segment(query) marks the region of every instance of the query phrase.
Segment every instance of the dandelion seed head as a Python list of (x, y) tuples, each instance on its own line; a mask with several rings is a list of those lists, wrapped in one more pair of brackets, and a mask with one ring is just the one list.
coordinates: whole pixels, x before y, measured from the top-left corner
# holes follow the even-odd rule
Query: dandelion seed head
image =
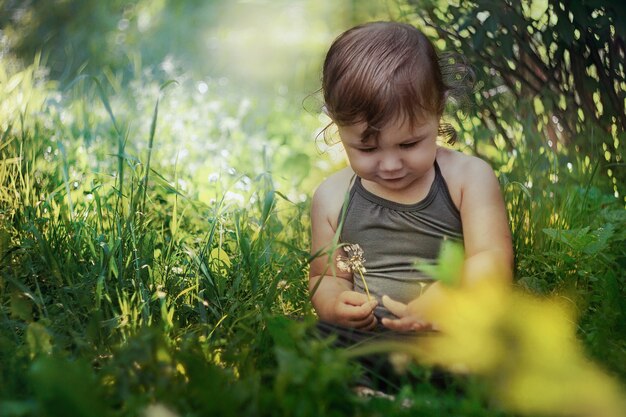
[(338, 256), (336, 260), (338, 268), (342, 271), (347, 272), (356, 272), (362, 274), (366, 272), (364, 265), (365, 261), (362, 248), (357, 244), (347, 244), (343, 248), (347, 255), (347, 257), (342, 256)]
[(351, 267), (349, 263), (348, 264), (348, 259), (342, 256), (337, 256), (336, 260), (339, 270), (343, 272), (351, 272)]

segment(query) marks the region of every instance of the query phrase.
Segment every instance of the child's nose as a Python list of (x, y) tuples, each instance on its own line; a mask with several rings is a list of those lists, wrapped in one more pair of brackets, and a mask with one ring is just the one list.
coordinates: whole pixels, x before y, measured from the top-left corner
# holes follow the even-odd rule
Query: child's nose
[(396, 171), (402, 168), (402, 163), (401, 159), (394, 155), (389, 155), (383, 157), (380, 162), (379, 166), (382, 171)]

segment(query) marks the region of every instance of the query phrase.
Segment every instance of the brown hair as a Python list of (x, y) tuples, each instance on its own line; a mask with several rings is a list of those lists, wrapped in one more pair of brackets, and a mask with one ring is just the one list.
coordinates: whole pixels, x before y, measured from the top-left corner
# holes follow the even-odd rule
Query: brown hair
[(376, 137), (381, 129), (399, 117), (401, 122), (408, 120), (412, 129), (425, 114), (441, 116), (444, 110), (448, 88), (444, 82), (437, 54), (431, 42), (423, 33), (411, 25), (397, 22), (373, 22), (354, 27), (343, 33), (333, 42), (324, 61), (322, 77), (322, 89), (327, 113), (336, 124), (343, 126), (364, 122), (368, 125), (363, 133), (363, 141), (372, 136)]

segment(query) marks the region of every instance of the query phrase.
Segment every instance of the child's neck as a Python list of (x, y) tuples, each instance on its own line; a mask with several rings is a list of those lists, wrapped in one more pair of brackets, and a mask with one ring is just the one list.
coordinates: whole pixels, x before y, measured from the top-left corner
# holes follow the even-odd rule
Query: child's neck
[(435, 165), (424, 175), (411, 181), (408, 185), (399, 189), (392, 189), (370, 180), (361, 179), (361, 183), (366, 190), (377, 196), (396, 203), (412, 205), (420, 202), (427, 196), (435, 179)]

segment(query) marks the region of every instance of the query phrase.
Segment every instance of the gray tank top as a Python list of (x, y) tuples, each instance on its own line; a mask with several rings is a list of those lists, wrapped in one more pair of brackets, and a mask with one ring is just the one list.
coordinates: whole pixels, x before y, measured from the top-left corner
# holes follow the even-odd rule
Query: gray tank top
[[(463, 235), (460, 213), (452, 201), (448, 187), (435, 160), (435, 178), (426, 197), (416, 204), (403, 204), (394, 202), (375, 195), (364, 188), (360, 177), (356, 177), (354, 184), (351, 188), (345, 211), (345, 217), (340, 236), (341, 243), (358, 243), (363, 250), (365, 272), (364, 276), (370, 292), (380, 302), (374, 314), (379, 317), (383, 317), (392, 315), (382, 304), (381, 297), (385, 294), (396, 300), (406, 303), (416, 298), (434, 280), (421, 272), (416, 270), (413, 265), (415, 260), (420, 259), (432, 262), (436, 261), (443, 239), (450, 239), (462, 241)], [(353, 276), (355, 292), (365, 292), (360, 276), (356, 272)], [(341, 224), (341, 213), (338, 224)]]

